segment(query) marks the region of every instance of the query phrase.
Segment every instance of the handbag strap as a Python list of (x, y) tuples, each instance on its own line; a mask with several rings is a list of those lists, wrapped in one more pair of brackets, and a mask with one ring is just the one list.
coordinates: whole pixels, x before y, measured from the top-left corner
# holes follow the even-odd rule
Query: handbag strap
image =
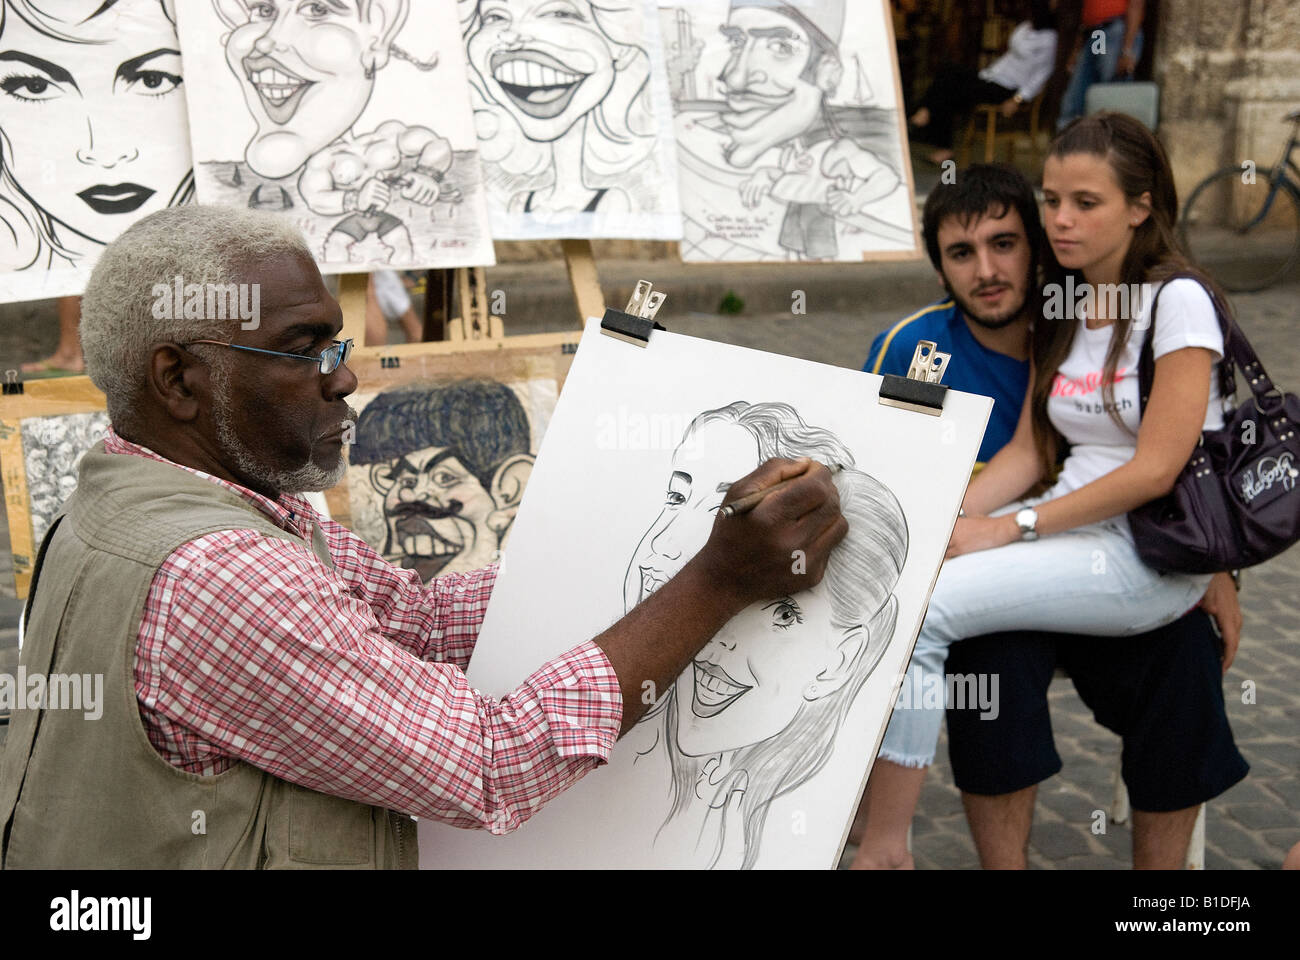
[(1252, 392), (1260, 403), (1269, 395), (1277, 392), (1253, 347), (1220, 301), (1214, 290), (1205, 285), (1195, 273), (1181, 272), (1172, 275), (1163, 281), (1151, 304), (1148, 321), (1148, 330), (1141, 349), (1139, 361), (1139, 381), (1140, 415), (1144, 414), (1154, 376), (1154, 359), (1153, 348), (1158, 300), (1166, 285), (1176, 279), (1194, 279), (1210, 297), (1224, 340), (1223, 358), (1219, 363), (1221, 397), (1225, 400), (1236, 393), (1235, 369), (1239, 366)]

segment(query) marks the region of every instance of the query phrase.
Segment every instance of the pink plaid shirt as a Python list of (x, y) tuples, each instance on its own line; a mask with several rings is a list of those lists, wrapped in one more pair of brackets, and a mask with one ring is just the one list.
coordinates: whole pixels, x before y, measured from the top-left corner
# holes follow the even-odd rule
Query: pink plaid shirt
[(187, 470), (237, 493), (280, 527), (311, 542), (312, 525), (320, 524), (337, 569), (330, 571), (308, 548), (249, 530), (229, 530), (200, 537), (176, 549), (156, 572), (148, 593), (135, 651), (135, 690), (150, 743), (173, 765), (188, 772), (211, 776), (241, 760), (288, 781), (327, 793), (461, 826), (505, 834), (608, 757), (620, 729), (623, 708), (618, 680), (604, 652), (590, 640), (539, 668), (500, 701), (471, 689), (464, 675), (495, 580), (497, 567), (439, 577), (423, 586), (415, 572), (396, 568), (343, 526), (321, 518), (303, 498), (284, 495), (276, 502), (238, 485), (172, 462), (109, 431), (105, 444), (109, 453), (142, 456)]

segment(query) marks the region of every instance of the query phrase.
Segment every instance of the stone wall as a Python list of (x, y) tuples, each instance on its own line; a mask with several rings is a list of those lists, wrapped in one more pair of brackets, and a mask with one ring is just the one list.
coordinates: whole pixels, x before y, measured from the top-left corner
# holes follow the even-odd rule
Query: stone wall
[(1260, 167), (1273, 165), (1291, 128), (1281, 118), (1300, 107), (1300, 4), (1292, 0), (1163, 0), (1154, 75), (1161, 88), (1159, 134), (1171, 157), (1180, 198), (1185, 198), (1198, 181), (1217, 167), (1252, 160)]

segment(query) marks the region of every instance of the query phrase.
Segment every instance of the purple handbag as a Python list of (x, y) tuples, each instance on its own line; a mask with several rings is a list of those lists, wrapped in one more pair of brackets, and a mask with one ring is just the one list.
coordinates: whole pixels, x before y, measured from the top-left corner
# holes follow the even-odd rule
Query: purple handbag
[[(1235, 394), (1235, 368), (1239, 366), (1253, 396), (1227, 413), (1222, 429), (1206, 430), (1170, 494), (1132, 510), (1128, 516), (1138, 554), (1144, 563), (1160, 572), (1209, 573), (1240, 569), (1267, 561), (1300, 540), (1300, 442), (1295, 428), (1300, 421), (1300, 399), (1275, 387), (1251, 345), (1208, 287), (1224, 338), (1223, 360), (1219, 364), (1221, 394), (1226, 400)], [(1144, 413), (1154, 373), (1153, 342), (1158, 291), (1150, 309), (1151, 327), (1142, 348), (1139, 365), (1140, 410)]]

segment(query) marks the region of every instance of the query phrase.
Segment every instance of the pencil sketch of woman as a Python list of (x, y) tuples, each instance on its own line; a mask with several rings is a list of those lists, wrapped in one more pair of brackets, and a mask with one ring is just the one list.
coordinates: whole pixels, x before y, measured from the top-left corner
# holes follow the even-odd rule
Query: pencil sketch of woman
[(642, 41), (645, 28), (642, 3), (633, 0), (459, 0), (472, 86), (482, 103), (476, 114), (481, 154), (501, 205), (516, 214), (626, 213), (655, 208), (654, 174), (638, 166), (652, 167), (658, 132), (650, 108), (650, 60)]
[(892, 593), (907, 557), (907, 522), (895, 495), (883, 483), (853, 467), (854, 456), (832, 432), (807, 424), (788, 403), (735, 403), (700, 414), (692, 423), (674, 454), (665, 505), (638, 545), (625, 580), (625, 604), (630, 608), (668, 579), (704, 544), (728, 485), (770, 457), (807, 457), (844, 466), (834, 477), (850, 532), (831, 554), (823, 582), (794, 596), (774, 597), (745, 609), (718, 633), (641, 722), (659, 724), (654, 753), (662, 745), (671, 766), (670, 810), (665, 827), (677, 820), (698, 827), (698, 842), (711, 844), (709, 866), (753, 866), (759, 854), (769, 804), (810, 780), (829, 761), (836, 735), (858, 693), (892, 639), (898, 604)]
[(0, 0), (0, 272), (75, 266), (114, 239), (134, 221), (163, 207), (192, 200), (193, 180), (173, 0), (66, 0), (57, 4), (28, 0)]

